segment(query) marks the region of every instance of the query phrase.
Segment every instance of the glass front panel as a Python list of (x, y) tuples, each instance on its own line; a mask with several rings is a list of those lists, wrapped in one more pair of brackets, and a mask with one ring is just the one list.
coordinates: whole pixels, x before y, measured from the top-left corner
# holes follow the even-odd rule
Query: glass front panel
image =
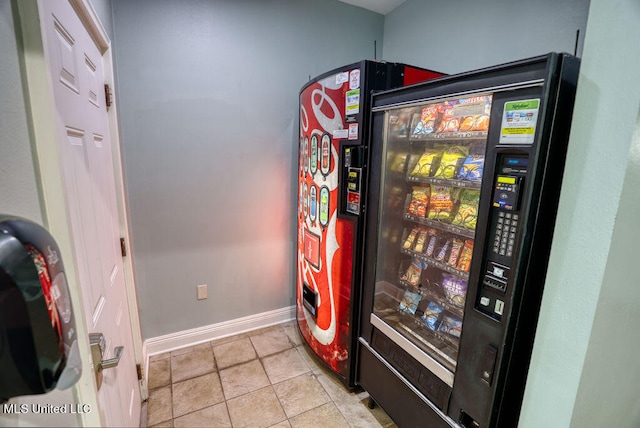
[(455, 372), (460, 335), (463, 327), (464, 307), (475, 234), (492, 97), (486, 93), (471, 97), (439, 100), (410, 106), (390, 109), (385, 112), (383, 181), (381, 199), (374, 307), (374, 314), (449, 370)]

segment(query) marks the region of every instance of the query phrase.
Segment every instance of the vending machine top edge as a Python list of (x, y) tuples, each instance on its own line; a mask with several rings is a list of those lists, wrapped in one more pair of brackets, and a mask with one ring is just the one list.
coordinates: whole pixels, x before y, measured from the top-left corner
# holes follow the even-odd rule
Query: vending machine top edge
[(524, 390), (548, 262), (570, 128), (580, 60), (567, 54), (551, 54), (442, 78), (438, 80), (373, 94), (368, 185), (369, 195), (366, 215), (363, 284), (357, 374), (356, 379), (400, 426), (454, 426), (475, 427), (516, 426)]
[(298, 184), (296, 273), (297, 317), (300, 333), (314, 354), (349, 387), (354, 387), (355, 343), (357, 337), (361, 260), (362, 215), (365, 210), (366, 188), (364, 180), (370, 115), (369, 109), (372, 92), (410, 84), (441, 76), (440, 73), (396, 63), (377, 62), (364, 60), (328, 71), (306, 83), (300, 90), (300, 102)]

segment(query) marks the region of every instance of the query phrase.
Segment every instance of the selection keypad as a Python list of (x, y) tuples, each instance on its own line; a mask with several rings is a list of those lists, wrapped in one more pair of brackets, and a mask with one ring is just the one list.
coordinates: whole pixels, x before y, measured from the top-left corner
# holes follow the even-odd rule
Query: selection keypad
[(508, 212), (499, 211), (496, 227), (496, 231), (494, 239), (493, 252), (499, 255), (504, 256), (511, 257), (513, 254), (515, 243), (516, 232), (519, 219), (519, 215)]

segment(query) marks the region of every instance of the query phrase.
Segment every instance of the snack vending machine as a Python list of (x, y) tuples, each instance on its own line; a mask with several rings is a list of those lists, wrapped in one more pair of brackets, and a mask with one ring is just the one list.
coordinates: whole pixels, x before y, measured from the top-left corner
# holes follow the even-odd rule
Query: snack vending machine
[(297, 319), (300, 332), (312, 351), (350, 387), (354, 386), (354, 352), (357, 335), (354, 331), (357, 316), (360, 281), (359, 269), (362, 257), (362, 214), (366, 195), (364, 183), (365, 161), (371, 91), (393, 88), (438, 77), (440, 73), (399, 64), (362, 61), (327, 72), (304, 85), (300, 93), (300, 116), (299, 145), (296, 272)]
[(561, 183), (579, 66), (578, 60), (570, 55), (553, 54), (444, 78), (406, 88), (374, 94), (372, 101), (372, 127), (368, 189), (360, 343), (357, 380), (399, 426), (459, 427), (513, 427), (517, 425), (542, 294)]

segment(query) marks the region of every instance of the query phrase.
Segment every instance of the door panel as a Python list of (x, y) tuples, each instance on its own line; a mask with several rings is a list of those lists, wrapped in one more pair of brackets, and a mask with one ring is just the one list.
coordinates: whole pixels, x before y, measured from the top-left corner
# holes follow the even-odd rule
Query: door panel
[(117, 367), (104, 370), (102, 384), (97, 395), (103, 420), (107, 426), (138, 426), (140, 415), (140, 393), (135, 365), (134, 348), (125, 284), (123, 264), (119, 249), (118, 216), (109, 123), (102, 88), (104, 80), (102, 54), (67, 0), (41, 1), (41, 22), (44, 37), (45, 55), (51, 75), (59, 134), (58, 143), (63, 165), (63, 184), (73, 244), (74, 255), (88, 332), (99, 332), (105, 335), (106, 343), (104, 359), (113, 358), (114, 347), (124, 346), (124, 352)]

